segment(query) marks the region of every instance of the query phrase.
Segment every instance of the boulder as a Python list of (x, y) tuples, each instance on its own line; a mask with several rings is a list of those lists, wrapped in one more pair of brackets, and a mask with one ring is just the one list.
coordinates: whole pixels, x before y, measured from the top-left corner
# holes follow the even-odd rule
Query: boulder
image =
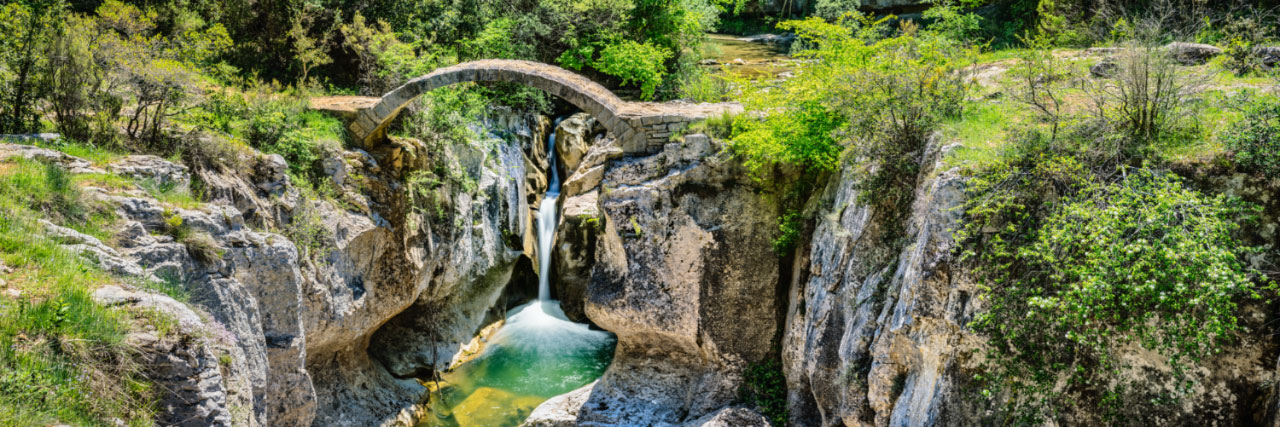
[(1114, 77), (1119, 70), (1119, 67), (1113, 58), (1109, 57), (1105, 58), (1089, 68), (1091, 75), (1098, 78), (1109, 78)]
[(594, 382), (573, 391), (550, 398), (537, 406), (521, 425), (523, 427), (575, 427), (579, 425), (578, 420), (579, 414), (590, 395), (596, 383)]
[(155, 183), (157, 185), (181, 189), (189, 188), (190, 180), (190, 175), (186, 166), (170, 162), (157, 156), (149, 155), (130, 155), (111, 163), (107, 165), (107, 170), (117, 174)]
[(1206, 63), (1208, 60), (1223, 53), (1223, 49), (1207, 44), (1178, 42), (1174, 42), (1164, 46), (1178, 63), (1186, 65), (1197, 65)]
[(158, 392), (156, 422), (162, 425), (183, 426), (231, 426), (233, 421), (229, 406), (218, 354), (211, 342), (217, 337), (205, 324), (201, 317), (184, 304), (166, 296), (109, 285), (94, 290), (93, 299), (106, 306), (125, 306), (139, 310), (153, 310), (173, 320), (176, 326), (175, 330), (166, 336), (159, 336), (150, 332), (134, 332), (127, 335), (126, 341), (139, 351), (139, 358), (146, 375)]
[(771, 423), (762, 415), (758, 412), (752, 409), (744, 407), (726, 407), (695, 420), (685, 423), (683, 427), (770, 427)]
[(1254, 54), (1265, 67), (1274, 67), (1278, 64), (1280, 64), (1280, 46), (1266, 46), (1262, 47), (1258, 47), (1254, 49)]
[(567, 174), (578, 169), (579, 165), (589, 149), (597, 119), (586, 113), (576, 113), (563, 120), (556, 126), (555, 131), (556, 142), (555, 147), (562, 170)]

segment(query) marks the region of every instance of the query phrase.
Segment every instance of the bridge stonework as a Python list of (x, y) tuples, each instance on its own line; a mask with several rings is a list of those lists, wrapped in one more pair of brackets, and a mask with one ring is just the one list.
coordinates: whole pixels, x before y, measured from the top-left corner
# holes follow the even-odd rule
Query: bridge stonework
[(385, 139), (386, 129), (405, 106), (419, 95), (440, 87), (463, 82), (507, 82), (521, 84), (543, 90), (568, 102), (594, 117), (613, 135), (620, 140), (625, 154), (639, 154), (659, 151), (673, 133), (695, 121), (727, 113), (735, 114), (743, 110), (738, 103), (724, 103), (710, 104), (629, 102), (619, 98), (606, 88), (585, 77), (553, 65), (523, 60), (479, 60), (438, 69), (426, 75), (414, 79), (384, 95), (373, 105), (356, 112), (349, 128), (355, 138), (368, 146)]

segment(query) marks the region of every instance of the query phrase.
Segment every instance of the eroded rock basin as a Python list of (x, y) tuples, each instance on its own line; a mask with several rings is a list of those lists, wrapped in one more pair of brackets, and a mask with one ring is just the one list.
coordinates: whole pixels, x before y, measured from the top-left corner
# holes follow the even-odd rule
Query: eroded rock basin
[(507, 317), (505, 325), (495, 333), (479, 356), (442, 375), (438, 390), (431, 394), (428, 412), (418, 427), (517, 426), (541, 403), (552, 397), (569, 392), (594, 381), (602, 374), (611, 361), (616, 341), (613, 335), (567, 319), (558, 302), (553, 300), (535, 300), (515, 308)]

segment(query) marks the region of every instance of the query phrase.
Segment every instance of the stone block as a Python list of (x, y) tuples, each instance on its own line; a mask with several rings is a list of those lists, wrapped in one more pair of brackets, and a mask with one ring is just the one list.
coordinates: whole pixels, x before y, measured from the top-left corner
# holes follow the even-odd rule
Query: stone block
[(379, 122), (386, 118), (390, 115), (391, 111), (385, 102), (379, 102), (374, 106), (373, 111), (375, 116)]

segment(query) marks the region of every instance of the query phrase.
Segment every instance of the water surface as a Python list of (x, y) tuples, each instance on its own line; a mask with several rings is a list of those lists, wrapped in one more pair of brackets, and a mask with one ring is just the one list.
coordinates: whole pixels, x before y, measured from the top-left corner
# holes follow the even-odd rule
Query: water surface
[(616, 341), (612, 334), (568, 320), (555, 300), (534, 300), (515, 309), (505, 324), (490, 340), (489, 344), (480, 356), (443, 375), (440, 392), (432, 393), (429, 412), (419, 427), (518, 426), (537, 405), (550, 398), (576, 389), (597, 379), (610, 363)]

